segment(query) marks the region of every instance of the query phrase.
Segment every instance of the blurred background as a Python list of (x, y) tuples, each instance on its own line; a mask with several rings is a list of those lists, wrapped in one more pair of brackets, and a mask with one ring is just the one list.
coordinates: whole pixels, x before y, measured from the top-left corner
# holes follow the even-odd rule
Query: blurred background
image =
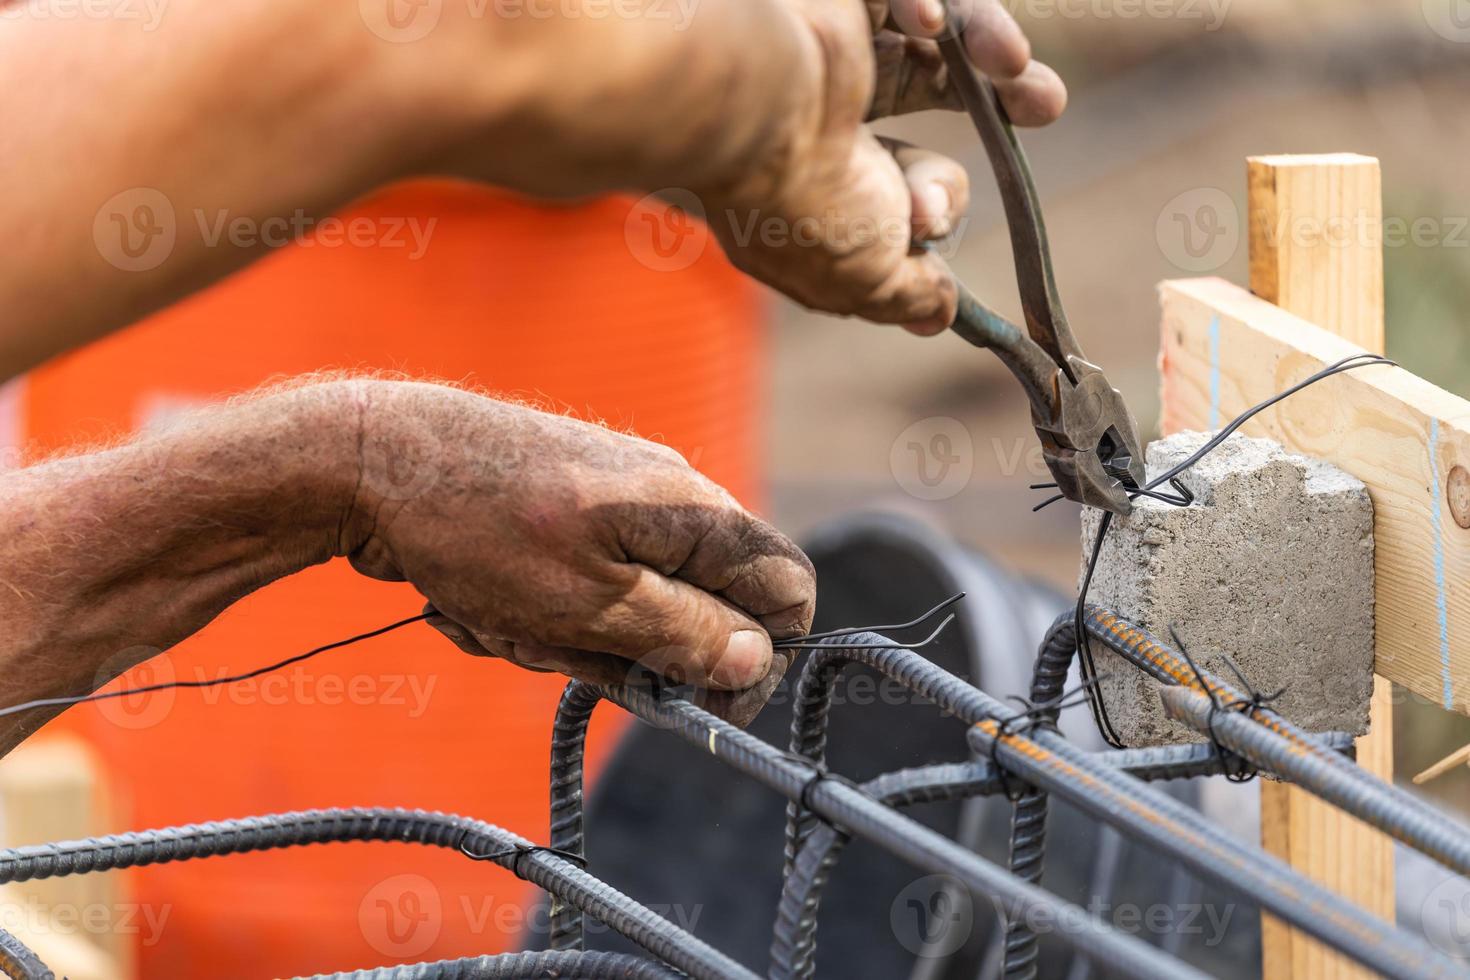
[[(114, 338), (52, 364), (0, 392), (0, 436), (24, 456), (97, 442), (279, 376), (329, 368), (382, 369), (460, 379), (623, 426), (665, 441), (799, 540), (842, 512), (899, 510), (1011, 572), (1071, 591), (1079, 556), (1076, 509), (1061, 505), (1034, 516), (1028, 483), (1045, 476), (1023, 396), (998, 361), (949, 335), (933, 339), (809, 314), (746, 285), (709, 247), (673, 257), (644, 238), (649, 204), (620, 199), (550, 208), (481, 189), (428, 181), (386, 189), (352, 208), (353, 216), (415, 220), (433, 231), (422, 254), (289, 246), (226, 282)], [(1470, 396), (1470, 185), (1470, 4), (1462, 0), (1010, 0), (1038, 53), (1068, 81), (1072, 103), (1061, 123), (1023, 136), (1045, 206), (1060, 288), (1080, 343), (1124, 391), (1147, 438), (1157, 434), (1157, 282), (1202, 274), (1246, 282), (1245, 159), (1250, 154), (1353, 151), (1382, 159), (1386, 219), (1418, 231), (1389, 237), (1385, 253), (1390, 355), (1437, 384)], [(0, 822), (7, 845), (317, 805), (399, 805), (460, 811), (545, 838), (545, 741), (560, 683), (498, 664), (472, 663), (424, 635), (391, 637), (314, 668), (304, 685), (76, 708), (0, 765)], [(77, 978), (274, 975), (492, 952), (531, 932), (532, 890), (486, 874), (453, 855), (388, 853), (356, 846), (267, 854), (5, 890), (13, 926)], [(194, 639), (123, 678), (130, 685), (241, 670), (418, 611), (412, 592), (333, 568), (316, 569), (247, 599)], [(922, 113), (879, 129), (962, 159), (973, 176), (974, 204), (948, 253), (961, 278), (1005, 315), (1019, 318), (1007, 233), (981, 146), (963, 117)], [(1470, 741), (1470, 723), (1402, 695), (1396, 716), (1401, 779)], [(1459, 768), (1423, 789), (1442, 803), (1470, 813), (1470, 773)], [(600, 714), (593, 763), (600, 766), (624, 726)], [(100, 909), (94, 925), (53, 921), (59, 909)]]

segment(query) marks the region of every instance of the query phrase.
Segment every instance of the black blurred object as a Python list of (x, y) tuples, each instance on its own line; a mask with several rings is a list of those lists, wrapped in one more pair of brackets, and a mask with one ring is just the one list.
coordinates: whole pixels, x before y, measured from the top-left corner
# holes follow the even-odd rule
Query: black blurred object
[[(781, 878), (785, 800), (739, 777), (705, 753), (641, 724), (629, 730), (593, 787), (587, 815), (587, 854), (591, 872), (682, 925), (757, 972), (765, 975)], [(913, 519), (885, 514), (866, 514), (834, 521), (806, 544), (820, 582), (816, 631), (908, 620), (955, 592), (967, 592), (954, 625), (923, 654), (996, 696), (1022, 695), (1029, 689), (1032, 660), (1043, 633), (1072, 600), (1044, 585), (1015, 578)], [(816, 961), (818, 978), (969, 980), (999, 976), (1001, 933), (996, 910), (981, 897), (972, 902), (942, 878), (923, 875), (870, 843), (850, 843), (823, 894)], [(1197, 882), (1061, 803), (1053, 803), (1044, 887), (1173, 951), (1219, 977), (1259, 974), (1259, 931), (1256, 907), (1205, 893)], [(860, 781), (902, 767), (967, 760), (963, 724), (864, 668), (848, 668), (835, 689), (827, 755), (832, 771)], [(912, 807), (909, 815), (1004, 865), (1011, 807), (1000, 798)], [(769, 743), (787, 748), (796, 664), (749, 731)], [(1042, 928), (1040, 977), (1082, 980), (1114, 974), (1072, 956)], [(1063, 731), (1085, 749), (1103, 746), (1083, 711), (1062, 719)], [(630, 952), (635, 948), (589, 919), (587, 948)], [(1150, 927), (1150, 909), (1164, 910), (1175, 929)], [(1181, 782), (1171, 790), (1192, 803), (1196, 787)], [(544, 929), (526, 938), (528, 948), (545, 948)]]

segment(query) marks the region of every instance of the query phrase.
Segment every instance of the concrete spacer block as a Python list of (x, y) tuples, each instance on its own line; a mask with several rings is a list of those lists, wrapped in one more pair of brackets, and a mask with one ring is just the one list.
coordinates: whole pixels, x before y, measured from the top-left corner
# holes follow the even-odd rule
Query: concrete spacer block
[[(1277, 443), (1236, 434), (1180, 478), (1198, 498), (1188, 509), (1140, 497), (1129, 518), (1115, 518), (1102, 551), (1088, 598), (1168, 641), (1172, 625), (1198, 664), (1235, 682), (1220, 654), (1228, 654), (1259, 693), (1286, 692), (1271, 706), (1309, 731), (1367, 732), (1374, 659), (1374, 557), (1372, 501), (1363, 483), (1329, 463), (1288, 453)], [(1156, 682), (1094, 641), (1092, 648), (1099, 673), (1113, 675), (1102, 683), (1103, 699), (1114, 728), (1127, 746), (1147, 746), (1203, 740), (1164, 714)], [(1145, 453), (1151, 478), (1183, 460), (1209, 440), (1207, 433), (1183, 432), (1151, 444)], [(1088, 507), (1083, 514), (1083, 571), (1095, 539), (1100, 512)]]

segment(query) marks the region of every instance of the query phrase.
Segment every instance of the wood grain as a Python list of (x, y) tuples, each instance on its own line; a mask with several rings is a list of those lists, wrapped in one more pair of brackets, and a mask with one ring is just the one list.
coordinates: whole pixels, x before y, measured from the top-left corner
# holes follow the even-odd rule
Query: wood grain
[[(1385, 353), (1381, 171), (1377, 159), (1355, 154), (1322, 155), (1253, 157), (1247, 161), (1250, 285), (1253, 294), (1371, 352)], [(1395, 913), (1392, 840), (1295, 786), (1268, 781), (1261, 787), (1262, 845), (1320, 882), (1388, 919)], [(1371, 974), (1308, 937), (1265, 915), (1262, 921), (1265, 977), (1356, 978)], [(1384, 780), (1393, 781), (1391, 684), (1379, 677), (1374, 685), (1370, 733), (1357, 741), (1358, 763)]]
[[(1453, 469), (1470, 467), (1470, 403), (1399, 368), (1375, 366), (1330, 379), (1263, 413), (1245, 427), (1245, 433), (1273, 438), (1296, 450), (1330, 460), (1366, 482), (1374, 498), (1377, 563), (1377, 673), (1460, 714), (1470, 714), (1470, 592), (1464, 585), (1470, 575), (1470, 534), (1453, 518), (1445, 487)], [(1360, 348), (1221, 279), (1163, 282), (1163, 424), (1166, 432), (1202, 427), (1211, 414), (1211, 325), (1217, 318), (1221, 359), (1218, 381), (1222, 414), (1226, 419)], [(1445, 584), (1443, 632), (1439, 612), (1440, 580)]]

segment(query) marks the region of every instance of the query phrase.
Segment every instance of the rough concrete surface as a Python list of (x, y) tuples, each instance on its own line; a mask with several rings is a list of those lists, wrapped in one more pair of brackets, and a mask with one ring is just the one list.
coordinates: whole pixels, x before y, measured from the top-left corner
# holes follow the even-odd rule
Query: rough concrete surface
[[(1291, 454), (1272, 441), (1235, 435), (1180, 478), (1198, 498), (1186, 509), (1140, 497), (1130, 518), (1114, 518), (1089, 594), (1089, 601), (1108, 607), (1168, 642), (1171, 625), (1200, 665), (1234, 680), (1220, 654), (1228, 654), (1259, 693), (1286, 692), (1271, 706), (1309, 730), (1366, 733), (1372, 682), (1374, 621), (1373, 508), (1363, 483), (1329, 463)], [(1095, 642), (1092, 647), (1100, 673), (1113, 675), (1101, 685), (1111, 722), (1125, 744), (1143, 746), (1201, 740), (1195, 733), (1165, 717), (1154, 681)], [(1185, 431), (1149, 445), (1146, 456), (1150, 476), (1162, 473), (1202, 446), (1210, 434)], [(1088, 508), (1083, 517), (1084, 560), (1090, 555), (1100, 513)]]

